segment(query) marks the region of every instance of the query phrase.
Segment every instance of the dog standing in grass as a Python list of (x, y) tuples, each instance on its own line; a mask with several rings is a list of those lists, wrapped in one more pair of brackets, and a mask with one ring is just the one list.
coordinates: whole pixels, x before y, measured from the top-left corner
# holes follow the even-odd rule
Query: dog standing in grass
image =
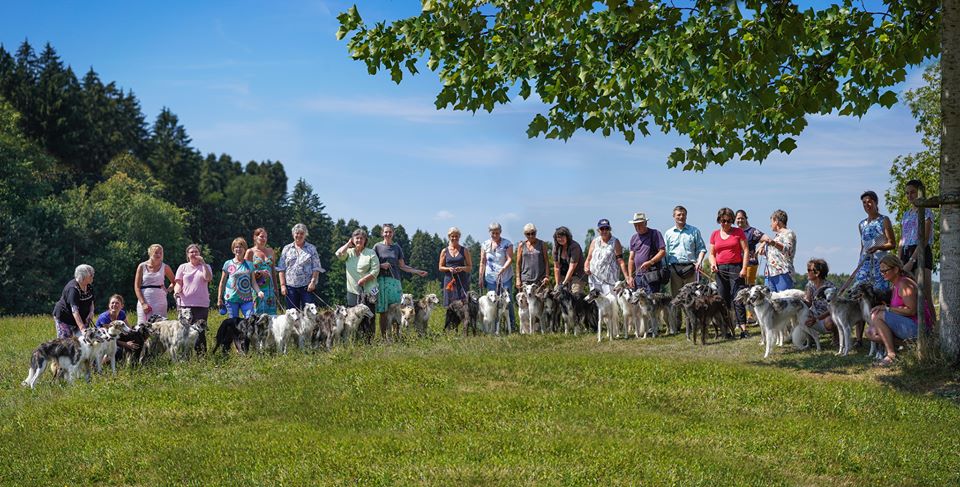
[(27, 378), (22, 382), (22, 386), (28, 386), (32, 389), (40, 375), (46, 370), (48, 364), (56, 363), (64, 373), (68, 382), (73, 383), (80, 369), (86, 365), (86, 379), (90, 380), (90, 372), (89, 361), (93, 358), (94, 348), (101, 339), (97, 331), (91, 327), (87, 327), (79, 337), (74, 337), (51, 340), (40, 345), (32, 354)]

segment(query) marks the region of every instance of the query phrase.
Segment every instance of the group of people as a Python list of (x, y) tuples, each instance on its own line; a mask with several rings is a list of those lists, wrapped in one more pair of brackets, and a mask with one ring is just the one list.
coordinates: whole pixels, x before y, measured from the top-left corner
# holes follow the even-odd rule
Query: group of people
[[(797, 236), (788, 226), (788, 213), (778, 209), (771, 214), (769, 233), (751, 226), (746, 211), (720, 207), (715, 218), (719, 227), (710, 234), (708, 247), (699, 229), (687, 223), (687, 208), (677, 205), (672, 212), (674, 225), (662, 232), (650, 226), (646, 214), (638, 211), (628, 222), (635, 230), (626, 247), (613, 235), (611, 222), (604, 217), (596, 223), (597, 234), (585, 251), (564, 225), (554, 230), (552, 249), (538, 237), (538, 229), (530, 222), (523, 227), (524, 240), (516, 245), (503, 237), (500, 223), (489, 224), (489, 238), (480, 244), (478, 288), (511, 293), (529, 284), (564, 286), (578, 294), (594, 288), (609, 293), (621, 278), (630, 287), (656, 294), (668, 286), (673, 293), (704, 276), (703, 265), (706, 258), (718, 291), (733, 313), (742, 338), (747, 336), (748, 317), (743, 305), (733, 301), (739, 288), (756, 282), (760, 256), (765, 257), (764, 284), (774, 292), (792, 289)], [(932, 266), (933, 214), (927, 209), (921, 221), (915, 208), (907, 211), (902, 220), (902, 235), (898, 246), (889, 217), (879, 214), (877, 193), (866, 191), (860, 198), (867, 217), (858, 224), (862, 251), (854, 280), (893, 291), (889, 307), (874, 308), (867, 338), (885, 344), (890, 362), (895, 357), (892, 336), (905, 339), (917, 336), (917, 283), (912, 277), (920, 251), (924, 253), (924, 282), (928, 286)], [(325, 272), (315, 246), (306, 241), (309, 232), (303, 223), (291, 228), (292, 240), (278, 255), (267, 244), (268, 234), (262, 227), (253, 231), (253, 248), (240, 236), (231, 243), (233, 258), (223, 262), (217, 293), (217, 308), (231, 317), (277, 313), (278, 289), (288, 308), (299, 308), (314, 301), (319, 274)], [(370, 248), (366, 231), (357, 228), (335, 254), (345, 262), (347, 306), (357, 305), (363, 297), (376, 296), (376, 312), (380, 314), (381, 334), (386, 334), (385, 315), (390, 305), (401, 301), (403, 273), (425, 276), (426, 271), (408, 266), (402, 249), (394, 240), (393, 224), (382, 225), (382, 241)], [(207, 319), (210, 306), (209, 286), (214, 274), (195, 243), (186, 247), (186, 261), (174, 272), (164, 261), (163, 247), (155, 243), (147, 249), (148, 259), (137, 266), (134, 282), (138, 323), (154, 315), (167, 315), (167, 294), (172, 292), (179, 306), (190, 308), (193, 321)], [(54, 320), (58, 337), (76, 336), (90, 323), (103, 324), (126, 318), (121, 295), (112, 295), (107, 310), (93, 321), (93, 267), (80, 264), (54, 307)], [(447, 231), (448, 242), (439, 254), (438, 269), (442, 274), (443, 306), (466, 298), (470, 289), (473, 260), (469, 249), (460, 244), (461, 232), (456, 226)], [(812, 311), (807, 324), (826, 332), (834, 329), (824, 291), (837, 286), (827, 278), (829, 267), (823, 259), (811, 259), (807, 265), (806, 297)], [(911, 203), (924, 189), (921, 182), (914, 180), (906, 184), (906, 194)], [(918, 242), (919, 226), (924, 225), (927, 242)], [(203, 336), (197, 347), (205, 349), (207, 340)], [(513, 325), (514, 312), (511, 306), (509, 319)], [(896, 247), (900, 257), (888, 253)]]

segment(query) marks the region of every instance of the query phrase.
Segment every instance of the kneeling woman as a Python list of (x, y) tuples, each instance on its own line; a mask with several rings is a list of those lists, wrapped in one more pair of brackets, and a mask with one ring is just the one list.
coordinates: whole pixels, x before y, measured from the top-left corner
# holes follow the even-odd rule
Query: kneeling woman
[[(883, 278), (892, 285), (891, 306), (882, 305), (872, 308), (870, 327), (867, 331), (867, 338), (872, 341), (883, 344), (888, 354), (880, 361), (880, 365), (888, 365), (892, 363), (896, 356), (893, 337), (903, 340), (916, 338), (918, 333), (917, 307), (917, 285), (910, 275), (904, 272), (902, 261), (895, 255), (887, 254), (880, 261), (878, 269)], [(932, 316), (928, 307), (925, 311), (928, 325), (931, 323)]]

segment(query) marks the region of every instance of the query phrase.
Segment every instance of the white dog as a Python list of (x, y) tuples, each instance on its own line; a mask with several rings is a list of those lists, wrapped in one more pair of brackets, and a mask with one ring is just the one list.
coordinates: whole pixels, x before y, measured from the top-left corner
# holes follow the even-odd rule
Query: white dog
[(532, 334), (535, 330), (539, 330), (542, 335), (544, 332), (545, 324), (543, 318), (543, 301), (538, 292), (539, 289), (537, 284), (525, 284), (523, 287), (523, 292), (526, 296), (527, 300), (529, 327), (527, 333)]
[(529, 304), (528, 298), (526, 292), (517, 292), (517, 300), (519, 327), (519, 334), (530, 334), (532, 329), (530, 317)]
[[(190, 337), (191, 321), (191, 312), (189, 308), (181, 308), (177, 320), (163, 320), (155, 322), (152, 329), (154, 334), (147, 342), (146, 348), (153, 353), (159, 353), (163, 351), (167, 351), (174, 362), (179, 360), (185, 348), (184, 346)], [(196, 337), (193, 338), (195, 343)]]
[(621, 316), (625, 334), (627, 336), (632, 333), (638, 338), (640, 337), (640, 328), (641, 312), (639, 304), (641, 290), (632, 291), (628, 288), (625, 281), (619, 281), (614, 288), (613, 293), (616, 297)]
[(790, 326), (804, 323), (809, 313), (809, 307), (800, 299), (790, 298), (772, 299), (770, 290), (764, 286), (755, 286), (750, 292), (748, 303), (752, 305), (756, 311), (758, 320), (765, 333), (765, 351), (764, 358), (768, 357), (772, 350), (775, 342), (779, 340), (778, 345), (782, 345), (782, 335)]
[(366, 318), (373, 318), (374, 314), (368, 306), (362, 303), (346, 309), (347, 313), (343, 321), (343, 326), (342, 330), (339, 334), (342, 338), (344, 342), (352, 342), (356, 335), (361, 321)]
[(315, 303), (304, 304), (300, 319), (296, 321), (295, 328), (293, 332), (296, 337), (298, 342), (298, 346), (300, 350), (305, 350), (307, 346), (312, 344), (312, 338), (318, 323), (319, 311)]
[(606, 324), (608, 340), (613, 340), (614, 337), (619, 337), (620, 332), (619, 327), (619, 309), (617, 297), (612, 291), (607, 294), (602, 294), (599, 289), (594, 289), (589, 292), (584, 300), (588, 303), (595, 303), (597, 307), (598, 318), (597, 325), (597, 337), (598, 343), (602, 341), (602, 328)]
[(484, 333), (489, 334), (495, 334), (497, 327), (500, 313), (498, 307), (499, 297), (495, 291), (491, 290), (479, 298), (479, 308), (481, 323), (481, 328)]
[(275, 343), (277, 351), (285, 355), (287, 351), (287, 344), (290, 340), (295, 329), (300, 326), (301, 314), (296, 308), (287, 309), (284, 314), (271, 316), (270, 323), (270, 331)]
[(94, 360), (98, 373), (102, 373), (102, 363), (104, 359), (109, 359), (111, 365), (112, 375), (116, 375), (116, 363), (117, 341), (120, 335), (130, 329), (124, 321), (117, 320), (98, 330), (102, 341), (94, 347)]

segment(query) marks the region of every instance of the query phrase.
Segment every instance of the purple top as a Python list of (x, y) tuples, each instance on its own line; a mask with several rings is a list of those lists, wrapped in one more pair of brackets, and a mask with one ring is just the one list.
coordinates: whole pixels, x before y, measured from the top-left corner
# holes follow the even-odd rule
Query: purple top
[[(99, 315), (95, 325), (98, 328), (108, 325), (112, 322), (110, 315), (110, 311), (108, 310)], [(126, 315), (125, 311), (121, 309), (118, 314), (118, 320), (126, 322)]]
[(647, 261), (657, 253), (661, 249), (665, 249), (665, 243), (662, 235), (657, 229), (649, 228), (645, 234), (636, 233), (631, 237), (629, 247), (630, 251), (634, 253), (634, 258), (635, 272), (640, 274), (640, 264)]

